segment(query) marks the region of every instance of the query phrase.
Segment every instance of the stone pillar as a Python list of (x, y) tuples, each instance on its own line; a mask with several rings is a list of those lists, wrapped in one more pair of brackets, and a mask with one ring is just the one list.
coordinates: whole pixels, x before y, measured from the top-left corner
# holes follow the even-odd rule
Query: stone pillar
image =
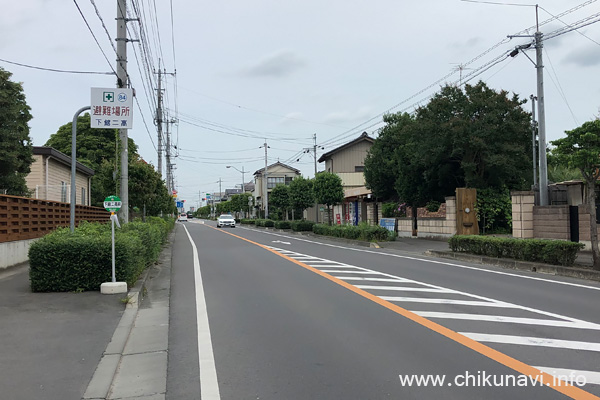
[(533, 221), (533, 209), (535, 202), (534, 191), (517, 191), (511, 192), (512, 210), (512, 235), (516, 238), (534, 238)]

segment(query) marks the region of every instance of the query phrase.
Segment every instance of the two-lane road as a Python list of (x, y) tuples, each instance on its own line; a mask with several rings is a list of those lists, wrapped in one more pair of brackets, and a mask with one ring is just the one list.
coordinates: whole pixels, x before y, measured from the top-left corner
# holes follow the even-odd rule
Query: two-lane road
[[(362, 248), (243, 227), (224, 230), (192, 220), (178, 227), (173, 252), (170, 310), (169, 354), (167, 393), (168, 399), (382, 399), (387, 398), (514, 399), (595, 398), (600, 394), (600, 318), (596, 310), (600, 292), (599, 284), (451, 263), (383, 250)], [(558, 374), (577, 385), (569, 386), (552, 376)]]

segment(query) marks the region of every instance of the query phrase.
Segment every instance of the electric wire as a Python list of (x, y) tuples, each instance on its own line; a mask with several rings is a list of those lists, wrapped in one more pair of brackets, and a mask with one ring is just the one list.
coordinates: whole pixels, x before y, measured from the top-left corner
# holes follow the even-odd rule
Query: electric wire
[(60, 73), (83, 74), (87, 74), (110, 75), (115, 75), (115, 72), (105, 72), (89, 71), (85, 71), (67, 70), (42, 67), (25, 64), (7, 60), (3, 59), (0, 59), (0, 62), (2, 62), (27, 68)]
[(78, 3), (77, 4), (77, 0), (73, 0), (80, 14), (89, 30), (97, 45), (111, 69), (115, 75), (115, 76), (119, 75), (117, 73), (112, 66), (109, 60), (94, 33), (89, 24)]

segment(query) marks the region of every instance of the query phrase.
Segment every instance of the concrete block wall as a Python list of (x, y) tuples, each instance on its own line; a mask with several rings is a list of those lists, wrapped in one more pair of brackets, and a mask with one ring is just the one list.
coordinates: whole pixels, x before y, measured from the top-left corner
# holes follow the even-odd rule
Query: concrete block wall
[(513, 231), (512, 236), (516, 238), (534, 238), (534, 211), (535, 197), (533, 191), (517, 191), (515, 192), (511, 192), (512, 210), (512, 217)]
[(538, 238), (547, 239), (570, 240), (569, 205), (559, 205), (557, 206), (538, 206), (534, 207), (533, 216), (533, 237)]
[[(442, 217), (438, 216), (432, 217), (424, 213), (418, 213), (417, 224), (417, 233), (418, 237), (440, 238), (449, 237), (456, 233), (456, 197), (446, 197), (446, 201), (439, 209), (444, 211)], [(398, 236), (412, 236), (412, 219), (408, 217), (398, 219)], [(441, 214), (431, 213), (435, 215)]]

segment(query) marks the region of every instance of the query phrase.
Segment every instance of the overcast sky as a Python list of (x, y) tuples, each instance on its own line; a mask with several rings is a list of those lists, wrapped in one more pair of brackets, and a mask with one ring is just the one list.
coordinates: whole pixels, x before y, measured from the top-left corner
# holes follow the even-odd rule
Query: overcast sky
[[(403, 1), (279, 0), (171, 1), (159, 0), (128, 0), (128, 8), (140, 10), (153, 69), (158, 67), (159, 57), (167, 72), (177, 71), (177, 80), (168, 74), (166, 101), (171, 117), (180, 121), (173, 128), (173, 142), (177, 145), (176, 186), (187, 207), (197, 206), (199, 193), (218, 191), (221, 177), (223, 190), (241, 184), (242, 174), (225, 165), (246, 170), (245, 181), (252, 180), (252, 173), (264, 166), (264, 137), (269, 144), (269, 164), (279, 160), (301, 170), (306, 178), (315, 175), (312, 155), (302, 153), (303, 148), (312, 147), (313, 133), (326, 152), (360, 135), (364, 129), (371, 135), (381, 126), (381, 114), (387, 111), (412, 111), (445, 83), (458, 83), (461, 78), (485, 81), (492, 88), (517, 93), (522, 99), (536, 93), (536, 69), (524, 53), (513, 58), (502, 56), (518, 45), (530, 42), (528, 38), (505, 39), (536, 24), (535, 6), (515, 0), (509, 5), (496, 5), (455, 0)], [(115, 64), (115, 53), (110, 43), (116, 37), (116, 0), (42, 0), (4, 1), (0, 15), (0, 60), (59, 70), (110, 72)], [(544, 41), (546, 120), (548, 140), (552, 140), (600, 114), (600, 22)], [(12, 79), (23, 83), (27, 101), (32, 108), (31, 135), (34, 145), (41, 145), (80, 108), (90, 104), (90, 87), (115, 87), (115, 77), (110, 75), (58, 73), (27, 68), (0, 61), (0, 66), (13, 73)], [(129, 131), (144, 159), (157, 166), (157, 135), (152, 110), (156, 103), (141, 61), (140, 43), (128, 43), (129, 72), (146, 124), (135, 107), (134, 128)], [(599, 20), (600, 2), (579, 0), (541, 0), (539, 12), (540, 23), (564, 13), (560, 18), (541, 25), (540, 30), (546, 35), (594, 15), (590, 22)], [(78, 4), (111, 65), (105, 58), (77, 8)], [(137, 22), (129, 22), (130, 35), (138, 35)], [(482, 67), (498, 57), (502, 60), (483, 72)], [(534, 60), (535, 51), (526, 52)]]

